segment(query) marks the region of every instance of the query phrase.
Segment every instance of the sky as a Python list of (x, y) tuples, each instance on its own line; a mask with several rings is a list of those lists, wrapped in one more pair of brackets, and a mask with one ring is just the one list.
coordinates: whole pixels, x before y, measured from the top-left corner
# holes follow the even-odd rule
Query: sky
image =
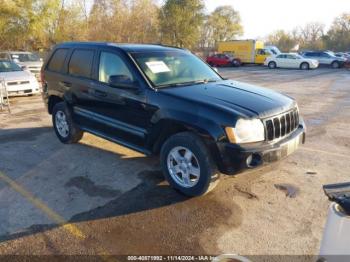
[(350, 12), (350, 0), (262, 0), (205, 0), (207, 11), (210, 12), (214, 10), (217, 6), (224, 5), (230, 5), (240, 13), (241, 18), (244, 29), (244, 35), (240, 38), (247, 39), (252, 39), (264, 37), (276, 30), (283, 29), (287, 31), (291, 30), (298, 26), (302, 26), (310, 22), (320, 22), (326, 25), (326, 29), (330, 26), (334, 19), (336, 17), (345, 12)]
[[(240, 13), (241, 18), (244, 31), (244, 35), (239, 38), (246, 39), (255, 39), (262, 38), (275, 31), (281, 29), (288, 31), (293, 30), (295, 27), (302, 26), (310, 22), (320, 22), (326, 25), (326, 30), (330, 26), (334, 19), (336, 17), (345, 12), (350, 13), (350, 0), (204, 0), (206, 7), (208, 13), (213, 11), (217, 7), (223, 5), (230, 5)], [(89, 6), (91, 6), (94, 0), (87, 0)], [(165, 0), (157, 0), (158, 4), (162, 4)]]

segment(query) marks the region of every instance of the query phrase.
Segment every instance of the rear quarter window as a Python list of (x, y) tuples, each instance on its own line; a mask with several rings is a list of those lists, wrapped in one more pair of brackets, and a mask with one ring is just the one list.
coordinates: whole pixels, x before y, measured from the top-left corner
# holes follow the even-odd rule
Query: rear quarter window
[(73, 53), (70, 60), (69, 64), (69, 68), (68, 70), (70, 75), (75, 76), (87, 78), (91, 78), (92, 67), (93, 65), (94, 51), (92, 50), (88, 50), (76, 49)]
[(48, 64), (47, 69), (51, 71), (57, 72), (61, 72), (63, 66), (68, 52), (68, 49), (57, 49), (54, 53)]

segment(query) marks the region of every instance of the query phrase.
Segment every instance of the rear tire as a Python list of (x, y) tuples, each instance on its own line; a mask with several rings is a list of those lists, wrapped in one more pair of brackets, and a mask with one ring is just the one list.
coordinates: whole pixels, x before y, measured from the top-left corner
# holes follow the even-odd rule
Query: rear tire
[(232, 62), (233, 67), (237, 67), (241, 66), (241, 63), (239, 59), (234, 59)]
[(305, 70), (309, 70), (310, 69), (310, 65), (306, 62), (304, 62), (300, 65), (300, 69)]
[(183, 132), (172, 136), (162, 145), (160, 156), (161, 165), (164, 176), (171, 186), (185, 195), (193, 197), (203, 195), (213, 190), (219, 181), (220, 175), (208, 149), (201, 138), (190, 132)]
[(268, 67), (271, 69), (275, 69), (277, 66), (275, 62), (272, 61), (268, 63)]
[(83, 136), (83, 131), (74, 123), (71, 112), (68, 106), (65, 102), (58, 102), (54, 107), (52, 113), (52, 120), (54, 129), (57, 136), (62, 143), (67, 144), (77, 143)]

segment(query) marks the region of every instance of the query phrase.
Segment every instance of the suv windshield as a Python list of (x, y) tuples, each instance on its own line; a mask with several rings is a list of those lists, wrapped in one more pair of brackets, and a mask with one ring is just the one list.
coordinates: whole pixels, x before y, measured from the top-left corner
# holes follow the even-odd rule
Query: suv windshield
[(20, 62), (38, 62), (40, 61), (40, 57), (37, 55), (33, 53), (11, 53), (11, 56), (12, 60), (16, 60), (16, 59)]
[(191, 53), (176, 51), (160, 51), (156, 52), (134, 53), (131, 54), (147, 77), (155, 87), (159, 88), (173, 86), (211, 82), (223, 80), (212, 68), (211, 68), (200, 59)]
[(23, 71), (20, 66), (19, 66), (13, 62), (9, 61), (0, 61), (0, 73), (5, 72), (22, 71)]

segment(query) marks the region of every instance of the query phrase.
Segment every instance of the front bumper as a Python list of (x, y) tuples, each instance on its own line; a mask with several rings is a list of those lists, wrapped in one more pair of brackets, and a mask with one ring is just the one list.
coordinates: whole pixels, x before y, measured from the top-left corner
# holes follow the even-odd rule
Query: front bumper
[(7, 86), (8, 95), (11, 96), (19, 96), (26, 95), (39, 94), (40, 92), (40, 88), (38, 84), (30, 83), (31, 84), (17, 85), (11, 86)]
[(285, 138), (273, 143), (256, 143), (248, 145), (240, 145), (228, 143), (220, 143), (217, 145), (221, 156), (221, 160), (219, 166), (220, 171), (225, 174), (232, 175), (249, 168), (255, 168), (265, 164), (277, 161), (288, 156), (297, 150), (300, 144), (305, 144), (306, 132), (305, 124), (301, 122), (296, 130)]

